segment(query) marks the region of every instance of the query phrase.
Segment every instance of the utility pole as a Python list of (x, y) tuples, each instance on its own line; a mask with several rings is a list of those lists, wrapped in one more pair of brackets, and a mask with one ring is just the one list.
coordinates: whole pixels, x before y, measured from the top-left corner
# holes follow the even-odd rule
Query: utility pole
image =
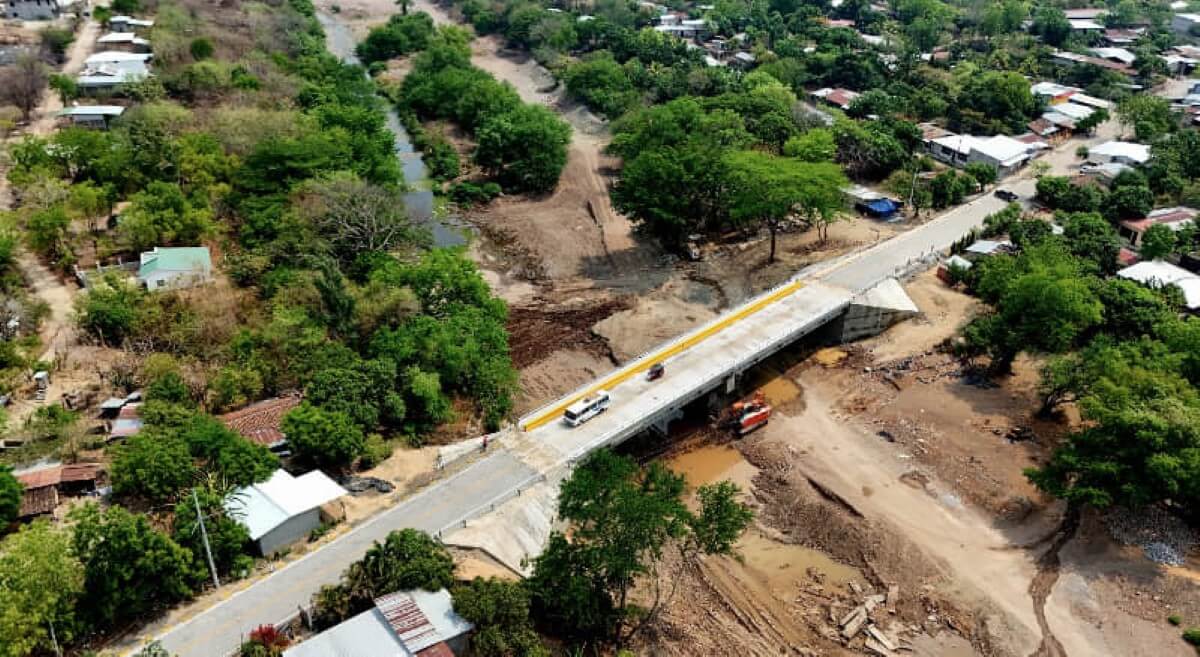
[(195, 488), (192, 488), (192, 495), (193, 499), (208, 563), (210, 568), (215, 588), (219, 589), (220, 584), (216, 568), (214, 563), (201, 509), (198, 502), (198, 498)]

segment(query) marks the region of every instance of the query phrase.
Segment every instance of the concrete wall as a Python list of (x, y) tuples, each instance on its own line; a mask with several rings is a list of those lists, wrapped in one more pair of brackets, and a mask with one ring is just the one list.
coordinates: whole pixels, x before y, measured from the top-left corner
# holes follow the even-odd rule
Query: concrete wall
[(293, 517), (259, 539), (258, 544), (262, 556), (269, 556), (288, 547), (302, 540), (306, 540), (311, 532), (320, 525), (320, 510), (315, 508), (305, 513)]
[(831, 323), (829, 336), (840, 342), (848, 342), (879, 334), (894, 324), (918, 314), (919, 310), (896, 279), (887, 279), (855, 298), (842, 315)]

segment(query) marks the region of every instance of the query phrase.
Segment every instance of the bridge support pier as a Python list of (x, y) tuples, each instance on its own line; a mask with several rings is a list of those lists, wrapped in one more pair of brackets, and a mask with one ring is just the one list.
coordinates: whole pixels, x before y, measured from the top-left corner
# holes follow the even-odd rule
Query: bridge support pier
[(684, 414), (681, 409), (677, 409), (657, 420), (650, 427), (659, 434), (663, 436), (668, 436), (668, 426), (670, 422), (682, 418)]

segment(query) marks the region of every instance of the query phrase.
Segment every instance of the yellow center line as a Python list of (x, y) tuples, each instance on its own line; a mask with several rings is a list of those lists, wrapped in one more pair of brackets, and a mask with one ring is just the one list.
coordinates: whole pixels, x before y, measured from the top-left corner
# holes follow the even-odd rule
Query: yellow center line
[(616, 371), (597, 381), (587, 388), (562, 400), (558, 403), (524, 422), (519, 427), (524, 431), (531, 431), (559, 418), (567, 407), (579, 400), (602, 389), (609, 389), (650, 368), (653, 364), (661, 362), (694, 346), (729, 326), (792, 294), (805, 286), (801, 281), (794, 281), (726, 316), (685, 339), (667, 346), (631, 366)]

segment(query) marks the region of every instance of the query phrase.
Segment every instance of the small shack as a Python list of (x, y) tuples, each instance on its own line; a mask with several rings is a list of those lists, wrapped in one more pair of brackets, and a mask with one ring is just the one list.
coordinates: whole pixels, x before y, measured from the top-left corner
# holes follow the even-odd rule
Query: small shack
[(156, 247), (151, 251), (141, 253), (137, 279), (149, 290), (176, 289), (191, 287), (209, 281), (212, 275), (212, 266), (209, 248), (202, 247)]

